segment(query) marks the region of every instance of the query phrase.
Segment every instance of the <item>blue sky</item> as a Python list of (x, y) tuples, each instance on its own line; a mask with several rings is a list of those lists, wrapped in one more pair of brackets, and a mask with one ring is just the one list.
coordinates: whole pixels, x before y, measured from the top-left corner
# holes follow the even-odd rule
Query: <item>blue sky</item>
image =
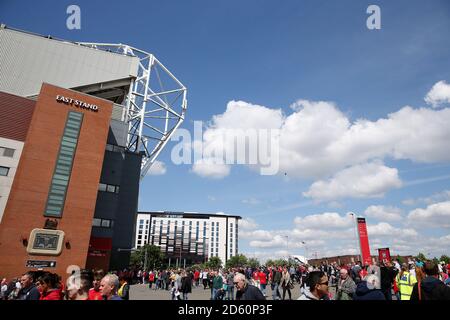
[[(442, 121), (449, 120), (450, 84), (450, 4), (447, 0), (417, 1), (168, 1), (129, 1), (125, 2), (89, 1), (4, 1), (0, 3), (0, 21), (12, 27), (74, 41), (126, 43), (154, 54), (188, 87), (188, 114), (182, 127), (192, 131), (194, 121), (203, 121), (209, 131), (229, 123), (215, 121), (213, 117), (219, 115), (226, 119), (240, 110), (233, 101), (245, 101), (242, 115), (251, 118), (254, 112), (282, 110), (281, 129), (286, 131), (287, 123), (293, 123), (294, 129), (283, 144), (281, 175), (263, 176), (243, 165), (231, 166), (229, 174), (216, 178), (200, 174), (190, 165), (175, 166), (171, 161), (171, 148), (177, 143), (171, 142), (159, 157), (166, 169), (164, 174), (147, 175), (141, 186), (139, 205), (140, 210), (165, 210), (231, 213), (243, 216), (240, 251), (262, 258), (286, 255), (283, 235), (290, 235), (289, 253), (322, 255), (350, 253), (356, 248), (347, 212), (352, 211), (367, 218), (372, 249), (389, 246), (394, 253), (416, 254), (419, 246), (432, 255), (449, 254), (450, 226), (450, 156), (445, 155), (450, 133)], [(381, 7), (381, 30), (370, 30), (366, 28), (367, 8), (371, 3)], [(72, 3), (81, 7), (81, 30), (68, 30), (66, 9)], [(298, 139), (312, 144), (328, 158), (317, 157)], [(310, 131), (302, 131), (303, 119), (309, 119), (316, 125)], [(434, 106), (424, 100), (428, 93), (439, 104)], [(334, 124), (347, 120), (348, 124), (334, 132)], [(357, 119), (366, 119), (366, 126), (357, 127)], [(305, 100), (294, 110), (290, 106), (299, 100)], [(349, 177), (357, 191), (350, 192)], [(394, 115), (387, 124), (379, 119), (388, 119), (390, 113)], [(249, 126), (261, 127), (261, 123), (250, 122)], [(365, 190), (369, 183), (377, 184)]]

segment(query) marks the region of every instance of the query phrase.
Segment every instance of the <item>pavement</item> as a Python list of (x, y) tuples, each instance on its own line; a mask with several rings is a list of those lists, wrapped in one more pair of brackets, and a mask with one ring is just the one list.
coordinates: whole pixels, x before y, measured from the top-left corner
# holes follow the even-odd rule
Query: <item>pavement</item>
[[(154, 290), (154, 285), (151, 290), (147, 284), (138, 284), (130, 286), (130, 300), (171, 300), (170, 290)], [(209, 288), (205, 290), (202, 285), (201, 287), (192, 287), (192, 293), (189, 293), (188, 300), (210, 300), (211, 292)], [(295, 284), (294, 289), (291, 290), (292, 298), (294, 300), (298, 299), (300, 295), (300, 288), (299, 284)], [(266, 293), (266, 300), (272, 300), (272, 292), (269, 285), (267, 286)], [(334, 294), (335, 289), (331, 286), (330, 291)], [(286, 299), (288, 299), (288, 292), (286, 292)], [(280, 290), (280, 294), (283, 294), (282, 290)]]

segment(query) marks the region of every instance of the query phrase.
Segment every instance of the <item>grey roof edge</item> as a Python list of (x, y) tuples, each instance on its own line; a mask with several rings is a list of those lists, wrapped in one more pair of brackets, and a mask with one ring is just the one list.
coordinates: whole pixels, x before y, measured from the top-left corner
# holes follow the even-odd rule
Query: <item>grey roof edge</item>
[[(68, 44), (74, 45), (88, 49), (101, 51), (106, 53), (110, 53), (115, 55), (124, 56), (132, 58), (136, 58), (136, 57), (130, 54), (126, 53), (121, 53), (110, 51), (100, 48), (94, 48), (91, 46), (86, 45), (82, 43), (84, 41), (74, 41), (70, 40), (62, 39), (48, 35), (47, 36), (29, 31), (11, 27), (3, 23), (0, 23), (0, 29), (5, 29), (30, 35), (50, 40), (52, 40)], [(117, 44), (118, 46), (121, 45), (125, 45), (123, 44)]]

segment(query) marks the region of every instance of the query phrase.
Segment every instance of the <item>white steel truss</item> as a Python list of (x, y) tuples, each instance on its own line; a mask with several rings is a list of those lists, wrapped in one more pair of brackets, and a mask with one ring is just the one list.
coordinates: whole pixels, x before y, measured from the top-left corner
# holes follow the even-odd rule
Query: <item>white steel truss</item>
[(127, 45), (118, 44), (77, 42), (78, 44), (102, 50), (133, 56), (139, 58), (138, 76), (131, 82), (129, 91), (124, 104), (128, 126), (127, 149), (133, 152), (142, 152), (141, 176), (142, 180), (172, 135), (184, 120), (187, 107), (187, 89), (154, 55)]

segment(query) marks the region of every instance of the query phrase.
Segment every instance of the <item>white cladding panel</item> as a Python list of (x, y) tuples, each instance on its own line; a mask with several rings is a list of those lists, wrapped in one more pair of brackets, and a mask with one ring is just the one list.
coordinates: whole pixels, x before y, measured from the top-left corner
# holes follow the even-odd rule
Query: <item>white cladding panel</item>
[(89, 84), (97, 83), (137, 76), (139, 58), (94, 49), (68, 42), (60, 41), (9, 29), (0, 28), (0, 90), (22, 96), (32, 96), (39, 93), (42, 83), (45, 82), (66, 88), (71, 88)]

